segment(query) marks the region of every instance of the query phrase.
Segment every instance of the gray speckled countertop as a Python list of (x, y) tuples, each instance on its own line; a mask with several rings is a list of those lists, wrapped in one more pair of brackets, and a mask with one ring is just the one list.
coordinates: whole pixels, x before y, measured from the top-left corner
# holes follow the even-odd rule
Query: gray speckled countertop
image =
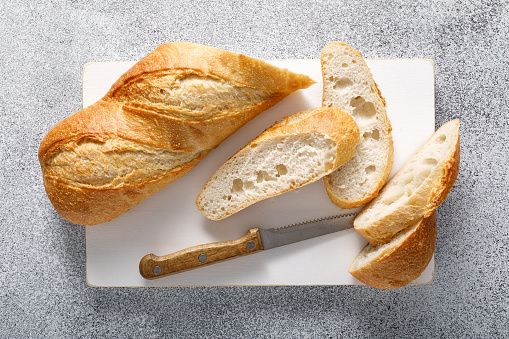
[[(509, 224), (508, 220), (509, 84), (509, 5), (504, 1), (399, 1), (374, 4), (370, 1), (265, 1), (261, 2), (221, 1), (174, 2), (168, 1), (22, 1), (0, 3), (2, 38), (0, 72), (1, 163), (0, 254), (0, 338), (131, 337), (145, 338), (160, 337), (204, 338), (225, 337), (323, 338), (334, 337), (508, 337)], [(264, 59), (317, 58), (327, 41), (342, 40), (361, 50), (366, 58), (428, 58), (434, 60), (436, 69), (436, 127), (455, 117), (461, 120), (461, 169), (455, 186), (437, 214), (440, 227), (437, 241), (435, 281), (431, 284), (384, 291), (362, 286), (301, 287), (117, 288), (91, 288), (85, 280), (85, 230), (65, 221), (55, 212), (44, 191), (37, 156), (38, 145), (51, 126), (81, 108), (81, 70), (86, 62), (137, 60), (161, 43), (176, 40), (201, 43)]]

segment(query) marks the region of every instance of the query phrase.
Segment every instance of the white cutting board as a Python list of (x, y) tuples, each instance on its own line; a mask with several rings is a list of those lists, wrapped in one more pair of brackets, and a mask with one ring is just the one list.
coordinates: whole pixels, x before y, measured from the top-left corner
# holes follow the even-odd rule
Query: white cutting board
[[(232, 155), (264, 130), (283, 117), (307, 109), (321, 106), (322, 84), (319, 60), (281, 60), (269, 62), (277, 66), (310, 76), (318, 83), (305, 90), (294, 93), (272, 108), (262, 113), (225, 141), (186, 175), (114, 220), (104, 224), (86, 227), (86, 247), (87, 281), (90, 286), (202, 286), (225, 285), (339, 285), (362, 284), (347, 272), (350, 263), (367, 242), (356, 231), (352, 229), (289, 245), (154, 280), (146, 280), (138, 273), (139, 260), (148, 253), (163, 255), (196, 245), (240, 238), (252, 227), (264, 228), (279, 227), (307, 220), (338, 215), (345, 211), (330, 203), (321, 180), (301, 188), (255, 204), (221, 221), (209, 221), (195, 208), (195, 199), (208, 178)], [(387, 111), (393, 127), (394, 155), (393, 175), (434, 132), (434, 67), (431, 60), (413, 59), (393, 59), (389, 60), (368, 60), (367, 62), (380, 89), (387, 102)], [(133, 62), (88, 63), (83, 69), (83, 107), (90, 105), (103, 96), (118, 77), (134, 64)], [(434, 274), (434, 258), (425, 271), (414, 283), (421, 284), (432, 282)]]

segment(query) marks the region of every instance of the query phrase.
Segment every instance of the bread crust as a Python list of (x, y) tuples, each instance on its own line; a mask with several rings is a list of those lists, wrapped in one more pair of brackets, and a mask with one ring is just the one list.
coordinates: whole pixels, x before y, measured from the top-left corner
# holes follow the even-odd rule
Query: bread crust
[(126, 212), (139, 203), (181, 177), (189, 171), (201, 160), (206, 156), (208, 152), (203, 152), (200, 157), (196, 158), (182, 166), (177, 168), (154, 180), (146, 181), (140, 184), (125, 184), (121, 186), (116, 186), (110, 185), (98, 188), (90, 186), (71, 186), (68, 182), (49, 176), (44, 176), (44, 183), (46, 192), (56, 211), (65, 219), (74, 223), (84, 225), (95, 225), (109, 221)]
[[(251, 149), (253, 145), (260, 144), (274, 138), (311, 133), (316, 132), (329, 137), (336, 143), (336, 155), (332, 168), (327, 172), (329, 173), (350, 159), (353, 155), (357, 144), (359, 140), (359, 130), (357, 125), (351, 116), (337, 108), (331, 108), (323, 107), (314, 109), (303, 111), (284, 118), (266, 130), (231, 157), (223, 166), (227, 166), (234, 158)], [(267, 194), (256, 200), (250, 200), (245, 204), (237, 206), (230, 213), (212, 215), (204, 208), (203, 203), (207, 201), (206, 192), (211, 183), (217, 180), (217, 174), (219, 170), (206, 182), (196, 201), (197, 208), (208, 218), (212, 220), (221, 220), (257, 202), (289, 191), (320, 179), (318, 177), (303, 184), (279, 191), (274, 194)]]
[[(394, 151), (391, 131), (393, 130), (385, 109), (386, 103), (385, 98), (383, 97), (377, 84), (372, 77), (371, 73), (366, 65), (376, 90), (376, 93), (381, 103), (381, 110), (378, 114), (379, 119), (385, 127), (387, 134), (384, 138), (387, 138), (389, 144), (388, 151), (385, 155), (383, 170), (379, 177), (378, 181), (372, 186), (370, 191), (366, 192), (363, 196), (354, 200), (351, 200), (346, 197), (337, 194), (333, 184), (329, 178), (330, 175), (323, 179), (327, 194), (332, 203), (344, 209), (352, 209), (364, 205), (376, 197), (388, 178), (392, 169), (394, 155)], [(323, 56), (338, 47), (345, 47), (360, 59), (363, 60), (362, 53), (351, 46), (343, 42), (335, 41), (337, 42), (329, 42), (324, 48), (321, 53), (321, 59), (323, 64)], [(322, 103), (326, 101), (326, 84), (324, 67), (322, 64), (322, 74), (324, 78)]]
[(363, 266), (354, 269), (356, 260), (369, 248), (373, 246), (369, 244), (359, 253), (350, 266), (349, 271), (356, 279), (369, 286), (381, 289), (393, 289), (402, 287), (410, 283), (419, 277), (426, 268), (434, 254), (437, 234), (437, 230), (436, 213), (433, 211), (428, 217), (420, 220), (416, 228), (399, 244), (395, 245)]
[(202, 76), (214, 76), (241, 86), (248, 86), (274, 92), (280, 92), (289, 94), (299, 89), (306, 88), (316, 82), (304, 75), (293, 73), (285, 69), (281, 69), (258, 59), (208, 46), (185, 42), (169, 42), (159, 46), (152, 52), (137, 63), (117, 80), (106, 95), (108, 97), (113, 97), (116, 91), (131, 80), (141, 75), (165, 69), (173, 69), (186, 70)]
[[(460, 151), (459, 132), (458, 132), (454, 150), (448, 159), (444, 161), (439, 171), (436, 171), (436, 176), (428, 178), (426, 181), (428, 185), (423, 184), (412, 196), (407, 203), (384, 217), (379, 218), (374, 222), (367, 225), (361, 225), (358, 221), (359, 216), (369, 210), (374, 202), (371, 202), (364, 206), (354, 222), (354, 226), (357, 231), (372, 244), (374, 245), (386, 242), (390, 239), (398, 232), (404, 229), (417, 220), (421, 218), (430, 216), (438, 206), (442, 204), (452, 188), (457, 178), (459, 172), (460, 158)], [(459, 129), (459, 120), (453, 120), (448, 123), (453, 124)], [(398, 173), (406, 167), (404, 165), (398, 172)], [(416, 153), (426, 144), (426, 141)], [(434, 137), (432, 135), (427, 141)]]
[[(46, 192), (57, 212), (65, 219), (76, 224), (93, 225), (109, 221), (125, 212), (146, 198), (182, 176), (190, 170), (213, 149), (229, 136), (258, 114), (274, 105), (296, 90), (306, 88), (315, 83), (312, 79), (246, 56), (206, 46), (181, 42), (163, 44), (138, 62), (115, 82), (105, 96), (95, 103), (62, 120), (48, 132), (41, 142), (38, 153), (38, 157), (41, 165)], [(88, 139), (100, 143), (111, 138), (118, 138), (138, 144), (181, 154), (196, 153), (195, 158), (157, 178), (132, 184), (98, 187), (74, 184), (62, 178), (55, 178), (48, 174), (52, 159), (61, 152), (73, 151), (72, 146)], [(168, 110), (164, 112), (130, 99), (130, 96), (139, 95), (136, 91), (136, 86), (126, 87), (145, 75), (164, 70), (215, 78), (220, 82), (229, 82), (237, 86), (267, 91), (272, 94), (256, 104), (223, 114), (195, 115), (184, 115)], [(125, 88), (122, 99), (118, 98), (117, 93)]]

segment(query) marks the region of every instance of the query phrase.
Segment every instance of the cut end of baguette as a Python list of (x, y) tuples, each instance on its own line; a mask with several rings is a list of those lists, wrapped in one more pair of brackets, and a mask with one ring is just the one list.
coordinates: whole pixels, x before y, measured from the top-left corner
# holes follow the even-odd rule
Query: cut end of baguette
[(360, 233), (372, 244), (377, 244), (385, 242), (420, 218), (429, 216), (445, 199), (452, 188), (458, 175), (460, 159), (459, 142), (459, 120), (454, 120), (445, 124), (433, 134), (429, 140), (417, 151), (383, 188), (378, 196), (365, 206), (354, 221), (355, 229)]
[(381, 95), (369, 69), (360, 52), (343, 42), (331, 42), (323, 50), (321, 56), (322, 71), (324, 87), (323, 92), (323, 107), (337, 107), (348, 113), (355, 119), (360, 131), (360, 140), (353, 158), (348, 163), (324, 178), (324, 183), (329, 197), (333, 203), (343, 208), (355, 208), (368, 202), (376, 196), (390, 174), (393, 161), (393, 145), (391, 132), (392, 128), (385, 107), (385, 100)]
[(430, 261), (434, 253), (437, 233), (436, 214), (432, 213), (429, 217), (420, 220), (398, 234), (388, 242), (374, 246), (369, 244), (359, 253), (349, 267), (349, 273), (353, 275), (358, 280), (369, 286), (381, 289), (395, 289), (409, 284), (419, 277), (426, 268)]
[[(300, 187), (310, 180), (323, 176), (332, 169), (337, 145), (326, 135), (314, 133), (307, 135), (300, 135), (275, 138), (259, 144), (255, 143), (250, 145), (250, 149), (246, 149), (229, 162), (226, 168), (221, 168), (215, 175), (198, 199), (198, 204), (201, 210), (211, 219), (216, 220), (221, 219), (234, 212), (244, 205)], [(260, 155), (263, 155), (263, 159), (259, 159)]]
[(199, 195), (196, 202), (198, 209), (210, 220), (220, 220), (256, 202), (297, 188), (320, 179), (350, 159), (359, 140), (358, 129), (353, 119), (347, 114), (336, 108), (320, 108), (312, 110), (304, 111), (288, 117), (275, 124), (247, 145), (225, 163), (208, 181)]

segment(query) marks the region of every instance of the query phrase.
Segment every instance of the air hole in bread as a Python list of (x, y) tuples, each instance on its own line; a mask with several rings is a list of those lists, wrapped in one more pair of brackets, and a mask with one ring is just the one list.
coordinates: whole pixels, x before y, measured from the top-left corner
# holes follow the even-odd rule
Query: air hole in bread
[(352, 60), (352, 63), (355, 64), (356, 62), (356, 60)]
[(276, 179), (269, 175), (267, 171), (262, 171), (264, 170), (257, 172), (257, 183), (261, 183), (265, 181), (272, 181)]
[(239, 194), (244, 192), (243, 187), (243, 181), (240, 179), (238, 178), (233, 180), (232, 189), (231, 188), (232, 193), (236, 193)]
[(374, 107), (373, 103), (369, 102), (365, 102), (359, 106), (354, 109), (353, 114), (353, 115), (358, 117), (369, 118), (373, 117), (376, 113), (375, 107)]
[(436, 159), (432, 158), (427, 158), (422, 161), (423, 164), (430, 165), (434, 166), (438, 164), (438, 161)]
[(258, 145), (259, 144), (253, 143), (249, 146), (252, 148), (256, 148)]
[(379, 140), (380, 134), (378, 129), (374, 129), (373, 131), (369, 132), (365, 132), (364, 131), (363, 136), (365, 139), (369, 138), (373, 138), (375, 140)]
[(255, 187), (253, 182), (249, 180), (247, 180), (243, 182), (245, 188), (248, 190), (254, 189)]
[(376, 167), (375, 165), (371, 165), (365, 168), (366, 175), (367, 173), (368, 175), (376, 171)]
[(446, 135), (440, 135), (437, 139), (437, 140), (439, 143), (443, 143), (446, 139), (447, 138)]
[(333, 87), (333, 88), (337, 90), (338, 89), (342, 89), (352, 85), (354, 83), (348, 78), (345, 77), (338, 79), (335, 83)]
[(378, 129), (374, 129), (371, 133), (371, 137), (376, 140), (379, 140), (380, 134)]
[(160, 94), (165, 95), (166, 93), (166, 91), (165, 90), (161, 88), (160, 91), (159, 89)]
[(348, 65), (347, 63), (342, 63), (342, 65), (341, 66), (345, 68), (349, 66)]
[(364, 103), (365, 101), (365, 99), (363, 97), (359, 96), (356, 97), (351, 99), (350, 104), (352, 107), (356, 107)]
[(288, 171), (286, 166), (282, 164), (278, 164), (276, 167), (278, 177), (279, 176), (284, 175), (288, 173)]

